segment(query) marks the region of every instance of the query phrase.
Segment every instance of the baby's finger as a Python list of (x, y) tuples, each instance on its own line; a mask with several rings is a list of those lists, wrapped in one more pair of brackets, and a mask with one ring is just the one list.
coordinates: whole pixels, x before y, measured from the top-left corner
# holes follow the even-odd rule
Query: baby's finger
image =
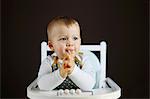
[(63, 61), (69, 60), (69, 55), (65, 54), (64, 55)]

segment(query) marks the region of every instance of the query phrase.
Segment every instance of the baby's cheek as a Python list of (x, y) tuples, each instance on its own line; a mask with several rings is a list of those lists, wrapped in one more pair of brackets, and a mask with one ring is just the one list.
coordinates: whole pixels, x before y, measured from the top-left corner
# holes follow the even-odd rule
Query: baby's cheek
[(63, 53), (63, 49), (61, 47), (57, 50), (61, 53)]
[(60, 55), (62, 56), (64, 52), (63, 53), (63, 48), (59, 48), (58, 50)]

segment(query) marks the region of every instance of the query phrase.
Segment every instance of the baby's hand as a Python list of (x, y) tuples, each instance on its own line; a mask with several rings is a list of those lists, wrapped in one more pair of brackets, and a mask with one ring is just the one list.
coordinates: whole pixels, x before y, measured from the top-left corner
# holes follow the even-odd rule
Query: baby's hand
[(75, 63), (74, 60), (74, 55), (72, 55), (72, 54), (68, 52), (69, 53), (67, 53), (64, 55), (63, 64), (61, 68), (60, 69), (60, 74), (63, 78), (67, 77), (67, 75), (71, 74), (74, 68)]
[(64, 69), (67, 69), (68, 75), (72, 73), (73, 70), (75, 65), (74, 58), (73, 56), (69, 55), (64, 61)]
[(61, 68), (60, 66), (60, 74), (62, 78), (66, 78), (68, 74), (67, 70), (64, 68), (64, 63)]

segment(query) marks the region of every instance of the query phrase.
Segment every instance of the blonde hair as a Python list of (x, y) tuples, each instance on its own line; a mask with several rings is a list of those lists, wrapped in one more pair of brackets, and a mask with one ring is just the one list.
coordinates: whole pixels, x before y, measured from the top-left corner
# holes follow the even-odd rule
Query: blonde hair
[(49, 37), (52, 32), (53, 27), (57, 24), (62, 24), (68, 27), (72, 25), (76, 25), (79, 29), (80, 32), (80, 27), (78, 22), (74, 19), (70, 17), (64, 16), (57, 16), (59, 17), (55, 17), (48, 23), (47, 27), (47, 31), (48, 39), (50, 39), (50, 37)]

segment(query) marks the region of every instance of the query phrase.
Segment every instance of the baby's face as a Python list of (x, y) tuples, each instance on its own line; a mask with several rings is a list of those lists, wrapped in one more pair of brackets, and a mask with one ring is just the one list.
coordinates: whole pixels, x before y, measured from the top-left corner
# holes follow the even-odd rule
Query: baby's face
[(73, 24), (74, 25), (72, 25), (68, 27), (64, 25), (56, 25), (53, 29), (51, 36), (51, 40), (48, 43), (50, 47), (54, 49), (54, 50), (60, 59), (64, 59), (63, 58), (66, 53), (72, 54), (71, 55), (75, 56), (78, 51), (79, 51), (81, 42), (80, 34), (80, 30), (79, 30), (78, 26)]

